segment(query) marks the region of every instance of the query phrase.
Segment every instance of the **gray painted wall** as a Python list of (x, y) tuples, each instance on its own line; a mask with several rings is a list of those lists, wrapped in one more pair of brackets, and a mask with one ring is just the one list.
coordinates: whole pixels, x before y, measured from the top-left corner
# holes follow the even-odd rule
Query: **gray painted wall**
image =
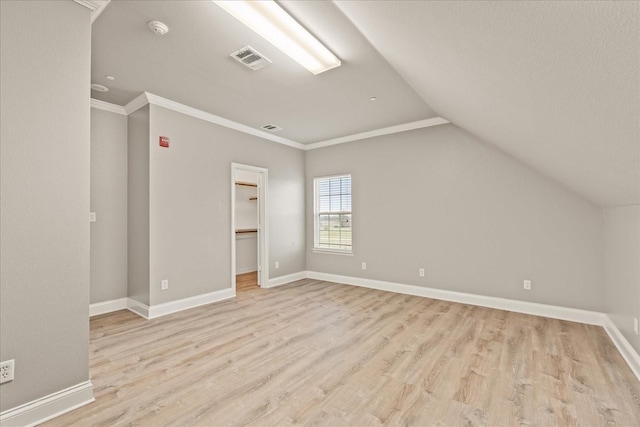
[(90, 237), (89, 232), (90, 121), (89, 100), (90, 68), (90, 10), (71, 1), (39, 1), (19, 2), (1, 1), (0, 6), (0, 47), (2, 54), (0, 65), (0, 212), (0, 312), (0, 360), (15, 359), (15, 380), (1, 385), (0, 411), (6, 410), (87, 381), (88, 373)]
[[(360, 277), (469, 293), (599, 311), (603, 311), (603, 221), (600, 209), (509, 157), (489, 147), (452, 124), (433, 127), (313, 150), (306, 152), (307, 226), (307, 270)], [(352, 173), (354, 256), (312, 253), (313, 237), (313, 177), (339, 173)], [(523, 290), (523, 279), (533, 280), (532, 291)], [(418, 268), (426, 268), (426, 278), (418, 277)], [(361, 262), (367, 262), (367, 271), (361, 270)]]
[(606, 312), (620, 331), (634, 348), (640, 354), (640, 337), (633, 331), (633, 317), (640, 319), (640, 205), (604, 209), (605, 229), (605, 294)]
[(149, 175), (150, 171), (149, 158), (149, 106), (145, 106), (128, 116), (128, 193), (127, 197), (128, 213), (128, 245), (127, 249), (128, 263), (128, 296), (144, 304), (149, 305), (149, 244)]
[[(268, 200), (270, 233), (270, 273), (272, 277), (305, 270), (304, 243), (304, 153), (300, 150), (267, 141), (157, 106), (150, 105), (150, 303), (154, 305), (231, 287), (231, 162), (269, 168)], [(170, 137), (170, 148), (161, 148), (158, 143), (159, 136)], [(159, 283), (163, 279), (169, 279), (169, 289), (161, 292)], [(280, 261), (280, 269), (274, 270), (274, 261)]]
[(90, 196), (92, 212), (96, 212), (97, 221), (91, 224), (91, 282), (90, 302), (95, 303), (127, 297), (127, 185), (127, 116), (92, 108), (91, 113), (91, 187)]
[(236, 274), (240, 274), (257, 271), (258, 267), (257, 256), (257, 233), (248, 233), (246, 234), (238, 234), (236, 237)]

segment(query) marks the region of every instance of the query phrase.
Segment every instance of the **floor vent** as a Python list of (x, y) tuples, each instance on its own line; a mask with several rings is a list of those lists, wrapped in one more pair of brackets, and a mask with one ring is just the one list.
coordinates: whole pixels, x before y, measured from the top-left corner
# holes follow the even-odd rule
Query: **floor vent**
[(257, 70), (273, 62), (249, 46), (247, 46), (229, 55), (241, 63), (253, 70)]
[(267, 124), (261, 127), (261, 128), (270, 132), (276, 132), (282, 130), (282, 128), (272, 124)]

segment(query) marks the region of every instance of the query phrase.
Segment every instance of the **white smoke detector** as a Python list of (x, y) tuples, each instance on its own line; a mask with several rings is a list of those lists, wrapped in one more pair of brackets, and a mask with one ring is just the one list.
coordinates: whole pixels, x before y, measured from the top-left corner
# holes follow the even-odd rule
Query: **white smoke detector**
[(169, 30), (168, 26), (165, 24), (159, 21), (150, 21), (148, 24), (149, 28), (157, 35), (162, 35), (166, 34)]

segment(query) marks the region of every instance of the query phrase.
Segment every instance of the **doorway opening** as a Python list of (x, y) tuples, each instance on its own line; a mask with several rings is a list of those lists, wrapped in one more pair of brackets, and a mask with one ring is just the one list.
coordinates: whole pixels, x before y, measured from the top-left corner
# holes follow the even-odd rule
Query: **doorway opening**
[(268, 169), (260, 167), (235, 163), (231, 164), (231, 216), (232, 220), (231, 241), (232, 262), (231, 271), (233, 292), (237, 293), (237, 281), (241, 282), (242, 290), (251, 285), (266, 288), (268, 281), (268, 242), (267, 197)]

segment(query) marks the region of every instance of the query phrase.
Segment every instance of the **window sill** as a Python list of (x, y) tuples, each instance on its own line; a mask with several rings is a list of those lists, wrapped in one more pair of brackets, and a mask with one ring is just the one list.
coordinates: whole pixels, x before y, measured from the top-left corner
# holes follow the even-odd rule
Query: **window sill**
[(349, 256), (353, 256), (353, 252), (352, 251), (340, 250), (335, 250), (318, 248), (314, 248), (311, 250), (313, 253), (328, 254), (338, 255)]

